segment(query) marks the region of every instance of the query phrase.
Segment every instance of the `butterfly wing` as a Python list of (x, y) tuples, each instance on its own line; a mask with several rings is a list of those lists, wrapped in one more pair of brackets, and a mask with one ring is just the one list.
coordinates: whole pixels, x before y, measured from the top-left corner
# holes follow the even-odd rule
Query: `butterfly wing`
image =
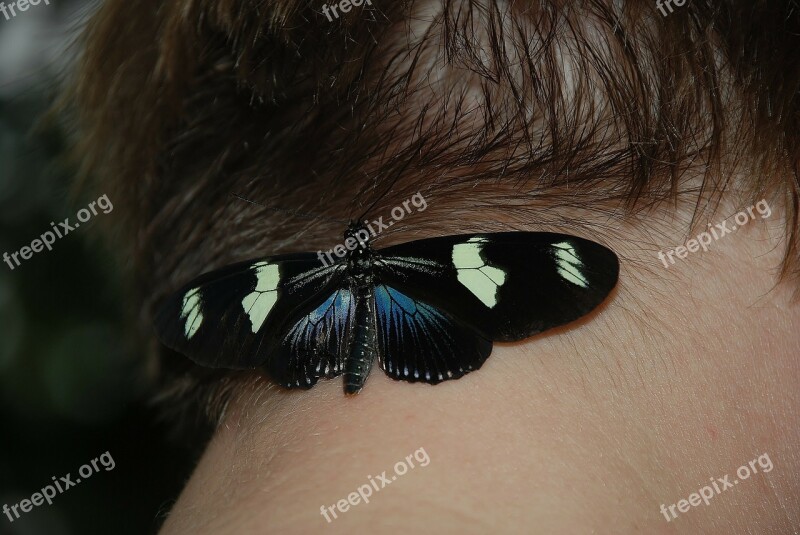
[(523, 339), (548, 329), (574, 321), (597, 307), (616, 285), (619, 267), (616, 255), (606, 247), (588, 240), (563, 234), (530, 232), (509, 232), (450, 236), (413, 241), (384, 249), (376, 253), (376, 273), (381, 283), (401, 291), (411, 299), (424, 302), (481, 334), (486, 339), (496, 341), (513, 341)]
[(300, 318), (287, 329), (277, 349), (271, 353), (265, 366), (271, 377), (279, 384), (288, 388), (311, 388), (320, 377), (332, 378), (343, 373), (345, 359), (348, 353), (355, 306), (355, 299), (349, 287), (343, 287), (324, 297), (323, 302), (315, 301), (300, 313)]
[[(217, 368), (248, 369), (267, 364), (268, 359), (287, 344), (282, 335), (301, 318), (315, 311), (325, 299), (342, 289), (344, 265), (323, 266), (315, 254), (305, 253), (272, 257), (235, 264), (200, 276), (169, 297), (157, 314), (155, 324), (158, 336), (165, 345), (187, 356), (200, 365)], [(300, 341), (290, 347), (302, 350), (309, 345)], [(269, 367), (280, 373), (281, 367), (272, 359)], [(280, 382), (288, 382), (287, 376), (275, 377)], [(319, 332), (319, 326), (309, 331), (312, 335)]]
[(395, 379), (401, 379), (412, 382), (424, 382), (435, 384), (445, 380), (458, 378), (480, 367), (491, 352), (492, 342), (478, 334), (475, 330), (457, 320), (447, 313), (423, 301), (411, 298), (391, 286), (378, 284), (375, 289), (375, 304), (378, 327), (379, 363), (386, 374)]

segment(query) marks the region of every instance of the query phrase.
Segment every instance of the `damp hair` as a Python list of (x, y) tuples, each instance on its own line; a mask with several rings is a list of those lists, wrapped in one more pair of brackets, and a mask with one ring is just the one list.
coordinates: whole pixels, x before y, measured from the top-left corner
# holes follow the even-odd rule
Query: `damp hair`
[[(432, 0), (365, 3), (330, 22), (311, 0), (106, 0), (92, 17), (79, 41), (80, 52), (61, 105), (71, 130), (84, 188), (98, 188), (117, 200), (116, 248), (130, 263), (133, 280), (132, 303), (141, 313), (141, 333), (150, 343), (161, 399), (179, 415), (197, 407), (216, 419), (237, 383), (261, 380), (200, 368), (156, 345), (149, 325), (154, 309), (168, 293), (197, 274), (265, 251), (313, 250), (336, 241), (344, 228), (327, 220), (351, 218), (372, 204), (378, 212), (420, 190), (443, 211), (456, 210), (459, 196), (482, 208), (500, 204), (517, 220), (534, 216), (532, 206), (578, 207), (610, 217), (625, 218), (646, 209), (687, 200), (695, 206), (694, 219), (711, 213), (729, 190), (749, 201), (767, 196), (779, 200), (786, 209), (784, 278), (795, 279), (798, 273), (798, 89), (800, 85), (798, 3), (794, 0), (693, 0), (664, 17), (650, 2), (615, 2), (610, 0), (518, 2)], [(231, 198), (233, 192), (271, 206), (320, 215), (318, 220), (294, 218)], [(451, 216), (437, 224), (442, 234), (469, 231)]]

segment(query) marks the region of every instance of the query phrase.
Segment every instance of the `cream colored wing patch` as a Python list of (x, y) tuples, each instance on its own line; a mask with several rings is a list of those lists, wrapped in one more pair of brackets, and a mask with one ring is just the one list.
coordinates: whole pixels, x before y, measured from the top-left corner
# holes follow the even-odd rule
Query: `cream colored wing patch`
[(573, 246), (567, 242), (561, 242), (554, 245), (556, 258), (557, 270), (562, 277), (572, 283), (583, 288), (588, 288), (588, 282), (581, 271), (584, 266)]
[(184, 320), (184, 333), (187, 339), (191, 339), (200, 327), (203, 321), (203, 315), (201, 309), (201, 303), (199, 293), (200, 288), (194, 288), (186, 293), (183, 299), (180, 318)]
[(453, 264), (457, 271), (457, 279), (463, 285), (488, 307), (492, 308), (498, 303), (498, 290), (504, 283), (506, 279), (506, 273), (501, 269), (488, 265), (483, 259), (481, 254), (485, 239), (480, 237), (474, 237), (463, 243), (454, 245), (452, 253)]
[(259, 262), (253, 266), (257, 280), (257, 283), (254, 291), (244, 297), (242, 301), (242, 305), (251, 322), (251, 329), (254, 334), (260, 329), (277, 300), (278, 295), (277, 288), (280, 278), (278, 265), (265, 262)]

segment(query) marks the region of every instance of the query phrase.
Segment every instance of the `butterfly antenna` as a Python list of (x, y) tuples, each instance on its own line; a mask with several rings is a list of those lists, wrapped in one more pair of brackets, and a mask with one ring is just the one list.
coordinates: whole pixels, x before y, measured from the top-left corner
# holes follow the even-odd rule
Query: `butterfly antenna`
[(232, 196), (249, 203), (262, 207), (266, 209), (288, 214), (297, 217), (315, 220), (325, 220), (331, 222), (349, 224), (348, 220), (339, 219), (318, 215), (303, 212), (265, 205), (246, 198), (236, 193), (232, 193)]

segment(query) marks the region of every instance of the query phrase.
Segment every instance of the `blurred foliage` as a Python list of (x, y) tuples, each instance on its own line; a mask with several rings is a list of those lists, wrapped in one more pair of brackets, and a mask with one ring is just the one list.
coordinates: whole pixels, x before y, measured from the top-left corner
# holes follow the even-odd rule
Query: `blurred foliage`
[[(51, 482), (51, 477), (77, 473), (78, 467), (108, 451), (117, 464), (113, 471), (102, 471), (55, 498), (52, 505), (40, 505), (13, 522), (0, 515), (0, 534), (153, 533), (190, 472), (196, 454), (169, 442), (155, 410), (145, 404), (148, 384), (130, 329), (126, 329), (126, 310), (113, 252), (103, 246), (98, 234), (114, 214), (97, 213), (90, 221), (55, 242), (52, 251), (42, 250), (13, 270), (4, 262), (0, 263), (0, 440), (0, 507), (20, 502)], [(51, 228), (51, 223), (71, 218), (97, 196), (70, 200), (71, 170), (60, 163), (65, 141), (55, 128), (32, 130), (52, 100), (52, 91), (33, 86), (10, 96), (0, 96), (0, 253), (17, 251)], [(124, 201), (111, 198), (113, 204)]]

